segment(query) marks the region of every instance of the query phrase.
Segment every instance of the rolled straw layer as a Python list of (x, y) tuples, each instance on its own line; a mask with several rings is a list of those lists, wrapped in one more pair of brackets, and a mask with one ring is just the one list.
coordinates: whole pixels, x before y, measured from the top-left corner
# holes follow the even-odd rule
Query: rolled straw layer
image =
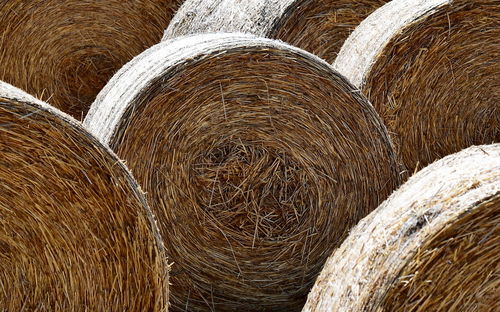
[(277, 41), (236, 34), (211, 34), (186, 37), (163, 42), (142, 53), (117, 73), (99, 95), (84, 122), (103, 142), (110, 145), (130, 166), (146, 191), (159, 222), (170, 259), (174, 262), (172, 277), (171, 300), (174, 309), (232, 311), (239, 309), (250, 311), (272, 310), (281, 311), (300, 310), (308, 290), (326, 258), (339, 243), (348, 229), (382, 201), (400, 183), (394, 153), (385, 129), (371, 105), (325, 62), (310, 54)]
[(487, 144), (500, 141), (500, 107), (497, 102), (500, 95), (500, 86), (498, 78), (500, 74), (500, 8), (498, 1), (490, 0), (470, 1), (422, 0), (416, 1), (394, 0), (380, 8), (363, 21), (346, 41), (333, 66), (367, 95), (390, 130), (404, 162), (409, 169), (421, 168), (435, 160), (475, 144)]
[(415, 175), (378, 208), (358, 224), (343, 243), (328, 260), (308, 298), (304, 311), (496, 311), (500, 310), (500, 295), (498, 291), (500, 284), (500, 237), (498, 227), (500, 220), (500, 144), (471, 147), (434, 163)]
[(46, 104), (1, 81), (0, 89), (0, 311), (166, 311), (168, 296), (168, 273), (163, 246), (151, 213), (138, 186), (124, 165), (106, 148), (71, 118)]
[(108, 0), (104, 1), (84, 0), (10, 0), (0, 2), (0, 63), (2, 67), (0, 78), (5, 81), (47, 100), (53, 105), (78, 119), (83, 119), (90, 105), (99, 91), (111, 77), (122, 65), (147, 48), (159, 41), (175, 10), (180, 4), (180, 0)]
[(360, 22), (376, 9), (384, 4), (388, 0), (339, 0), (335, 1), (323, 0), (251, 0), (245, 1), (223, 0), (187, 0), (179, 9), (165, 33), (163, 40), (171, 39), (182, 35), (200, 33), (221, 32), (240, 32), (249, 33), (259, 36), (281, 40), (310, 52), (324, 59), (329, 62), (333, 62), (344, 41)]

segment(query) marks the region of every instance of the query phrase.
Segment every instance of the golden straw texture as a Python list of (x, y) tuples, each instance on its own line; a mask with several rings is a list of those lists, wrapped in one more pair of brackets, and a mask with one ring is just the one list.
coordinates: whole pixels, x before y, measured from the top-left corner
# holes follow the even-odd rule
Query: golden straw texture
[(0, 2), (0, 63), (2, 67), (0, 71), (0, 79), (12, 84), (44, 99), (56, 107), (78, 119), (83, 119), (90, 105), (99, 91), (111, 77), (122, 65), (147, 48), (159, 41), (175, 10), (180, 4), (181, 0), (108, 0), (104, 1), (86, 0), (5, 0)]
[(324, 262), (351, 226), (377, 206), (399, 183), (399, 174), (393, 150), (385, 129), (371, 105), (350, 85), (327, 64), (311, 54), (277, 41), (238, 34), (210, 34), (179, 38), (156, 45), (133, 60), (115, 75), (91, 107), (85, 123), (103, 142), (110, 145), (130, 166), (147, 192), (152, 208), (157, 216), (170, 260), (174, 262), (171, 278), (171, 300), (174, 310), (259, 311), (297, 311), (302, 307), (307, 293)]
[(168, 291), (168, 272), (163, 245), (152, 214), (139, 187), (126, 168), (109, 149), (105, 147), (86, 131), (75, 120), (44, 103), (1, 81), (0, 86), (0, 311), (167, 311)]
[(435, 162), (415, 175), (378, 208), (358, 224), (343, 243), (328, 260), (309, 296), (303, 311), (362, 311), (371, 312), (393, 311), (397, 312), (428, 311), (492, 312), (500, 310), (500, 234), (498, 226), (500, 222), (500, 144), (475, 146)]
[(240, 32), (249, 33), (259, 36), (281, 40), (310, 52), (324, 59), (329, 62), (333, 62), (344, 41), (359, 23), (373, 11), (384, 4), (387, 0), (255, 0), (187, 0), (179, 9), (165, 33), (163, 40), (171, 39), (182, 35), (199, 33), (220, 32)]
[(406, 167), (412, 171), (423, 167), (437, 159), (475, 144), (488, 144), (500, 141), (500, 107), (497, 102), (500, 97), (500, 5), (498, 1), (490, 0), (467, 1), (425, 0), (412, 1), (394, 0), (380, 8), (363, 21), (347, 40), (334, 64), (335, 68), (366, 94), (381, 116), (393, 136), (393, 140)]

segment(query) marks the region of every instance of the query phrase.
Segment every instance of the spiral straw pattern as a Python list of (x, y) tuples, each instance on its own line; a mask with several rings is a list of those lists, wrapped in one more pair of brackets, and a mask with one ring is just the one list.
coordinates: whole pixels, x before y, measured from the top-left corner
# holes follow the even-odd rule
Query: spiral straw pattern
[(185, 37), (163, 42), (144, 52), (120, 70), (98, 96), (84, 123), (88, 128), (126, 160), (148, 195), (152, 207), (158, 219), (169, 257), (173, 261), (171, 299), (173, 310), (261, 311), (265, 310), (288, 311), (300, 310), (309, 289), (327, 257), (340, 242), (351, 226), (377, 206), (399, 183), (400, 177), (394, 153), (386, 131), (374, 109), (358, 92), (326, 63), (313, 55), (280, 42), (241, 34), (211, 34)]

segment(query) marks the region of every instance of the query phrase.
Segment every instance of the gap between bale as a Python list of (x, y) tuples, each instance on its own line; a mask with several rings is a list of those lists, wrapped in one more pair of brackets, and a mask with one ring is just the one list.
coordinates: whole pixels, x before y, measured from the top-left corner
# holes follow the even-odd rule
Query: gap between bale
[(500, 144), (472, 147), (435, 162), (415, 175), (378, 208), (360, 222), (351, 232), (348, 237), (327, 261), (308, 298), (303, 312), (322, 311), (496, 311), (500, 308), (499, 286), (500, 262), (498, 225), (500, 221)]
[(183, 35), (199, 33), (222, 32), (241, 32), (281, 40), (310, 52), (324, 59), (328, 62), (333, 62), (344, 41), (359, 23), (373, 11), (384, 4), (388, 0), (364, 0), (360, 1), (348, 0), (329, 1), (325, 0), (254, 0), (244, 1), (222, 0), (186, 0), (172, 20), (164, 35), (163, 40), (171, 39)]
[(147, 48), (159, 41), (173, 14), (182, 1), (176, 0), (110, 0), (104, 1), (82, 0), (11, 0), (0, 3), (0, 45), (2, 49), (0, 56), (1, 69), (0, 79), (19, 87), (50, 102), (51, 104), (78, 119), (83, 119), (90, 105), (99, 91), (122, 65)]
[(472, 145), (500, 142), (500, 109), (498, 103), (500, 88), (498, 81), (500, 74), (500, 7), (497, 1), (490, 0), (472, 1), (421, 0), (417, 1), (394, 0), (380, 8), (363, 21), (346, 41), (334, 63), (334, 67), (367, 95), (381, 116), (391, 133), (403, 162), (410, 171), (421, 168), (438, 159)]
[(127, 169), (110, 150), (99, 142), (70, 117), (8, 84), (0, 81), (0, 311), (167, 311), (168, 299), (168, 270), (164, 248), (153, 216), (139, 187)]
[(163, 42), (142, 53), (117, 73), (99, 95), (84, 122), (87, 127), (127, 161), (144, 188), (159, 222), (170, 260), (174, 262), (172, 275), (171, 300), (173, 310), (262, 311), (299, 311), (309, 289), (327, 257), (341, 241), (351, 226), (378, 205), (400, 183), (399, 171), (388, 135), (373, 108), (359, 93), (327, 64), (311, 54), (277, 41), (236, 34), (211, 34), (186, 37)]

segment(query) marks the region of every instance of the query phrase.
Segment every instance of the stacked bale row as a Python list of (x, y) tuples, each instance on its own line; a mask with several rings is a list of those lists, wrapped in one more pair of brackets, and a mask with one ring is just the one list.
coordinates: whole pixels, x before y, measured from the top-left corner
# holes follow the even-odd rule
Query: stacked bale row
[(184, 35), (198, 33), (225, 32), (241, 32), (274, 39), (278, 39), (310, 52), (329, 62), (333, 62), (344, 41), (356, 26), (373, 11), (389, 0), (338, 0), (334, 1), (324, 0), (256, 0), (241, 1), (227, 0), (186, 0), (181, 6), (164, 34), (163, 41)]
[[(394, 0), (382, 6), (372, 14), (368, 15), (385, 1), (317, 1), (245, 1), (245, 5), (234, 1), (214, 0), (209, 1), (186, 0), (165, 32), (164, 40), (181, 35), (213, 31), (250, 32), (257, 35), (280, 39), (312, 52), (332, 63), (335, 69), (365, 93), (385, 122), (397, 147), (402, 161), (411, 172), (440, 158), (475, 144), (487, 144), (500, 141), (500, 110), (497, 100), (500, 95), (498, 80), (500, 73), (500, 29), (498, 21), (500, 17), (500, 7), (495, 0), (470, 1), (466, 0), (420, 0), (416, 1)], [(361, 20), (362, 22), (348, 38), (349, 33)]]
[[(0, 302), (0, 307), (63, 310), (165, 310), (167, 297), (167, 259), (174, 262), (170, 290), (171, 308), (176, 311), (300, 311), (315, 279), (329, 256), (344, 240), (352, 226), (378, 206), (405, 178), (400, 161), (411, 171), (472, 144), (499, 141), (500, 113), (495, 101), (499, 91), (499, 6), (493, 1), (396, 0), (390, 1), (302, 1), (282, 0), (264, 1), (186, 0), (164, 34), (164, 41), (138, 55), (107, 82), (116, 69), (157, 40), (180, 1), (111, 1), (97, 5), (88, 1), (16, 1), (1, 3), (2, 59), (6, 66), (2, 77), (40, 96), (49, 96), (53, 104), (82, 119), (98, 91), (107, 83), (90, 108), (83, 124), (96, 138), (70, 118), (9, 86), (4, 102), (6, 120), (0, 128), (10, 135), (13, 125), (31, 131), (0, 139), (7, 161), (0, 165), (8, 201), (13, 197), (16, 209), (0, 206), (7, 227), (19, 228), (0, 233), (0, 254), (6, 262), (0, 285), (18, 282)], [(498, 145), (471, 149), (442, 160), (422, 171), (357, 226), (346, 242), (331, 256), (308, 301), (305, 310), (413, 310), (437, 308), (490, 309), (496, 302), (498, 237), (499, 149)], [(192, 34), (219, 31), (244, 32), (283, 40), (334, 62), (334, 68), (316, 56), (282, 42), (240, 34)], [(152, 211), (127, 170), (105, 146), (127, 162), (145, 191)], [(467, 288), (458, 300), (451, 302), (457, 284)], [(32, 26), (37, 17), (48, 22), (42, 28)], [(462, 271), (449, 281), (440, 273)], [(340, 49), (353, 27), (365, 19)], [(13, 102), (24, 107), (11, 114)], [(44, 16), (51, 10), (58, 13), (56, 19)], [(65, 214), (53, 213), (55, 207), (64, 207)], [(15, 33), (26, 37), (8, 41)], [(373, 107), (358, 88), (374, 103)]]

